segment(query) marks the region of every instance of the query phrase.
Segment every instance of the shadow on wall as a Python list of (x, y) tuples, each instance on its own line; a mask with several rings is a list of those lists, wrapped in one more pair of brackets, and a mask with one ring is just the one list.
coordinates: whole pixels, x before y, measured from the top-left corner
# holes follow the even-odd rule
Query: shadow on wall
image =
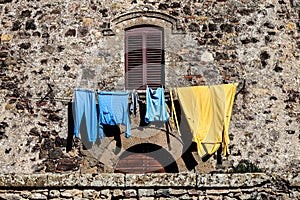
[[(124, 152), (119, 158), (119, 160), (115, 168), (115, 172), (128, 173), (147, 173), (151, 172), (153, 173), (157, 172), (162, 173), (175, 173), (179, 172), (177, 164), (173, 156), (167, 150), (156, 144), (150, 143), (143, 143), (131, 147)], [(191, 133), (185, 131), (185, 134), (182, 134), (181, 138), (183, 146), (181, 158), (182, 158), (188, 170), (194, 170), (196, 165), (198, 164), (191, 152), (198, 152), (195, 143), (191, 143), (192, 139)], [(122, 148), (121, 137), (121, 132), (119, 126), (115, 125), (103, 125), (103, 130), (105, 134), (105, 137), (112, 137), (116, 142), (116, 146), (114, 152), (116, 156)], [(69, 101), (68, 110), (68, 129), (67, 148), (67, 152), (72, 150), (72, 146), (74, 145), (74, 120), (72, 111), (73, 103)], [(84, 150), (88, 150), (92, 148), (93, 144), (92, 142), (88, 142), (87, 127), (85, 117), (83, 117), (81, 123), (80, 130), (83, 147)], [(175, 100), (176, 114), (177, 114), (179, 123), (183, 120), (183, 124), (187, 125), (184, 117), (182, 118), (180, 106), (178, 100)], [(145, 104), (140, 104), (140, 109), (141, 117), (140, 122), (140, 127), (146, 126), (149, 124), (144, 122), (145, 111), (146, 107)], [(171, 133), (168, 130), (166, 134), (169, 143)], [(100, 145), (100, 139), (97, 137), (96, 145)], [(184, 126), (183, 130), (188, 130), (188, 128)]]
[(121, 156), (115, 168), (115, 172), (120, 173), (179, 173), (178, 167), (172, 155), (166, 150), (160, 146), (155, 144), (149, 143), (143, 143), (131, 147), (124, 152)]

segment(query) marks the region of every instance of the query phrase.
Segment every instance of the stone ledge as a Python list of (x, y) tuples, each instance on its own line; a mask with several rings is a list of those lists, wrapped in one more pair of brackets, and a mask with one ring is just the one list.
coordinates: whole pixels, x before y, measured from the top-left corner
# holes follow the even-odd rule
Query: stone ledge
[(263, 173), (246, 173), (244, 174), (211, 174), (199, 175), (197, 178), (197, 187), (208, 187), (219, 188), (228, 187), (232, 188), (247, 187), (252, 187), (259, 186), (271, 181), (271, 177)]
[(273, 180), (279, 182), (277, 181), (282, 182), (284, 181), (289, 184), (290, 187), (300, 187), (300, 173), (292, 173), (294, 174), (290, 173), (284, 174), (279, 173), (276, 173), (272, 174), (272, 176)]
[(196, 185), (196, 174), (194, 173), (183, 173), (173, 174), (170, 173), (166, 174), (127, 174), (126, 177), (126, 186), (129, 187), (158, 187), (156, 186), (165, 187), (195, 187)]
[(55, 174), (47, 173), (45, 174), (0, 174), (0, 188), (10, 188), (8, 189), (29, 187), (42, 188), (66, 188), (70, 187), (95, 188), (102, 187), (100, 188), (145, 187), (147, 188), (152, 187), (163, 187), (202, 188), (238, 188), (245, 187), (243, 188), (259, 187), (269, 183), (285, 182), (290, 187), (300, 187), (300, 174), (275, 174), (269, 175), (262, 173), (230, 174), (198, 174), (194, 173), (160, 174), (120, 174), (116, 173), (108, 174), (107, 173), (101, 174), (83, 174), (77, 173)]
[(75, 187), (73, 186), (82, 187), (125, 187), (125, 175), (121, 174), (105, 174), (107, 173), (99, 174), (81, 174), (77, 173), (63, 174), (52, 174), (48, 173), (46, 174), (0, 174), (0, 187), (7, 187), (14, 188), (23, 187), (35, 187), (39, 188), (52, 187)]

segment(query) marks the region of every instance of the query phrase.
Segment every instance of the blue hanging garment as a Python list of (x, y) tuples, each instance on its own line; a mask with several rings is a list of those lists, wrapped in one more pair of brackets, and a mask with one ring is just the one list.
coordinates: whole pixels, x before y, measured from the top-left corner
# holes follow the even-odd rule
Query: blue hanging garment
[(99, 132), (100, 138), (104, 138), (103, 126), (101, 125), (113, 125), (124, 124), (126, 127), (126, 132), (125, 137), (130, 137), (130, 123), (128, 111), (128, 101), (129, 93), (127, 92), (98, 92), (98, 96), (99, 116), (99, 127), (100, 125)]
[(152, 121), (167, 121), (169, 117), (169, 115), (166, 109), (166, 104), (164, 94), (164, 90), (163, 88), (159, 88), (156, 90), (152, 90), (151, 88), (147, 88), (146, 93), (146, 109), (145, 122), (148, 123)]
[(74, 93), (74, 102), (75, 106), (74, 111), (75, 111), (74, 116), (74, 135), (78, 138), (79, 136), (80, 126), (82, 118), (84, 115), (86, 121), (87, 133), (89, 142), (95, 142), (97, 138), (97, 118), (96, 103), (95, 92), (90, 91), (86, 90), (75, 90)]

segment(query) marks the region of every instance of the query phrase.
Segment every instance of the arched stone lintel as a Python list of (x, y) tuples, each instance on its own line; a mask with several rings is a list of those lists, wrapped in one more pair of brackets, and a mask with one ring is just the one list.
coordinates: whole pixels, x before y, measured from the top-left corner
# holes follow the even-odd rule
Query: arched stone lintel
[[(168, 15), (164, 13), (152, 11), (136, 11), (138, 12), (133, 12), (124, 14), (119, 16), (115, 18), (111, 21), (111, 25), (109, 29), (103, 30), (103, 35), (106, 36), (111, 36), (116, 34), (115, 31), (115, 27), (119, 25), (119, 24), (133, 19), (137, 19), (145, 17), (151, 20), (152, 19), (158, 19), (166, 22), (171, 24), (172, 33), (175, 34), (181, 34), (185, 33), (183, 28), (180, 24), (179, 20), (172, 16)], [(151, 22), (147, 22), (147, 19), (146, 22), (141, 23), (143, 24), (152, 24)]]

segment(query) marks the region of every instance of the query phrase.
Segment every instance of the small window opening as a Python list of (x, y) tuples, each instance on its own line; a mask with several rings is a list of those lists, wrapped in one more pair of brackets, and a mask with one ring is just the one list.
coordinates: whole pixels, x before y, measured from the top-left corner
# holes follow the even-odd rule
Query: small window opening
[(137, 89), (139, 90), (144, 89), (148, 86), (155, 89), (160, 86), (164, 84), (165, 80), (164, 67), (164, 50), (163, 28), (155, 26), (141, 26), (137, 27), (134, 27), (126, 30), (125, 37), (126, 37), (125, 42), (126, 51), (125, 55), (126, 71), (126, 89)]

